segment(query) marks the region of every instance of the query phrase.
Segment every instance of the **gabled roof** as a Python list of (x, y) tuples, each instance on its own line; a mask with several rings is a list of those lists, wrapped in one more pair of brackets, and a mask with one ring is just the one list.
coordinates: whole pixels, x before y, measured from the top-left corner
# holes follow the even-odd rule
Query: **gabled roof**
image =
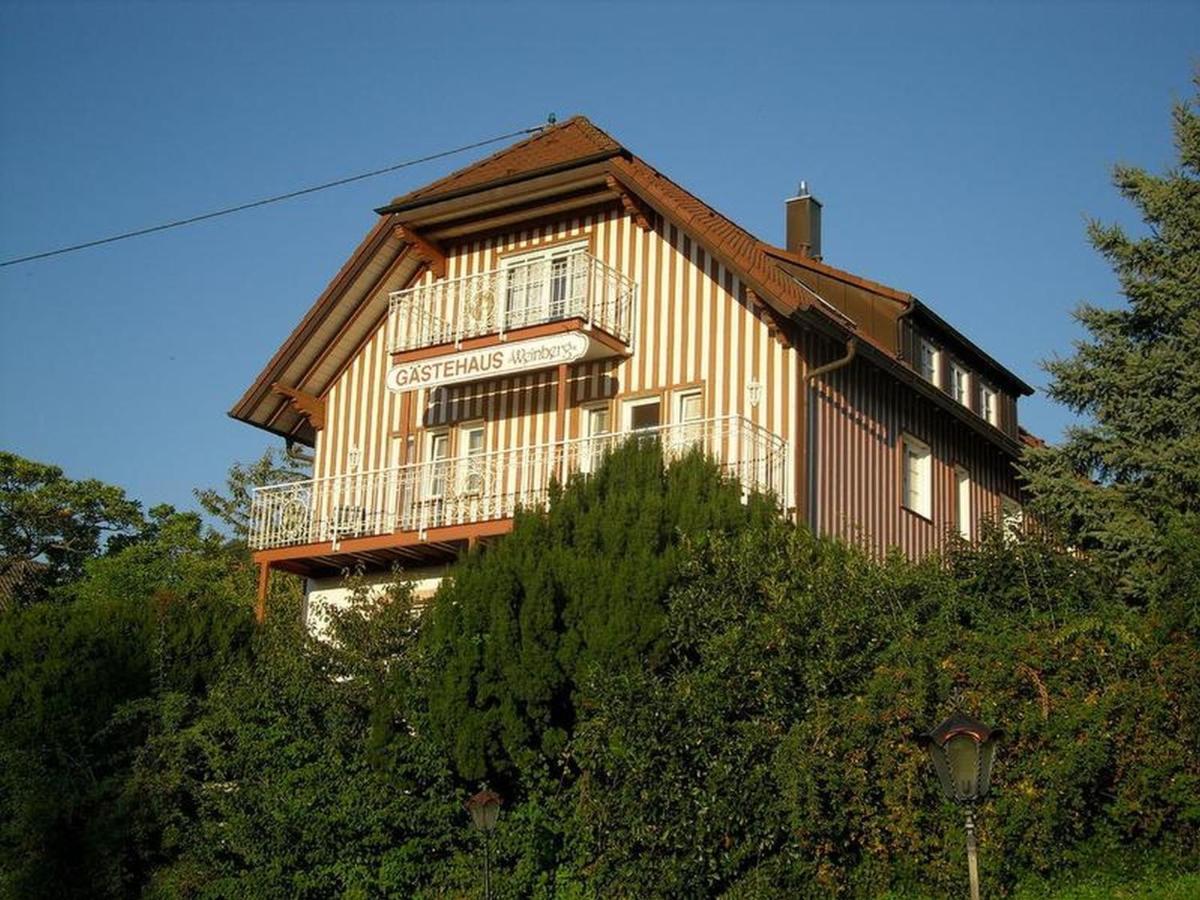
[(490, 156), (418, 189), (395, 198), (387, 205), (376, 210), (381, 214), (392, 213), (462, 194), (501, 185), (507, 182), (532, 177), (565, 165), (574, 166), (605, 159), (623, 152), (621, 145), (582, 116), (575, 116), (563, 122), (546, 127), (534, 135)]
[[(376, 211), (381, 215), (374, 228), (229, 415), (278, 433), (311, 441), (305, 422), (270, 387), (275, 383), (320, 395), (360, 343), (356, 339), (380, 314), (379, 290), (390, 285), (393, 291), (419, 273), (419, 262), (392, 228), (409, 217), (474, 202), (473, 194), (507, 195), (508, 191), (545, 191), (544, 184), (568, 178), (604, 181), (596, 172), (602, 169), (654, 208), (686, 229), (778, 313), (791, 319), (803, 314), (805, 321), (831, 333), (858, 338), (876, 360), (906, 378), (893, 349), (859, 330), (854, 322), (797, 277), (796, 270), (811, 271), (851, 284), (903, 307), (905, 312), (929, 310), (911, 295), (765, 243), (629, 151), (583, 116), (575, 116), (416, 190), (400, 196)], [(977, 351), (1017, 385), (1024, 383), (981, 351)], [(370, 315), (360, 315), (369, 306)]]

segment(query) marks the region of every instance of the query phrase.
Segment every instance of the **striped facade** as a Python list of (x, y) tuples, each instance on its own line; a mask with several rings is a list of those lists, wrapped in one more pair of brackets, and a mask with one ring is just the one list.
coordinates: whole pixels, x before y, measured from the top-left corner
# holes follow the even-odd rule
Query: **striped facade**
[[(386, 388), (384, 376), (390, 363), (382, 320), (331, 386), (326, 399), (329, 421), (316, 440), (314, 478), (345, 473), (352, 467), (352, 450), (362, 471), (416, 461), (423, 430), (477, 420), (486, 422), (488, 450), (524, 447), (580, 436), (580, 405), (603, 400), (615, 401), (613, 422), (618, 420), (622, 400), (662, 395), (664, 416), (670, 421), (672, 391), (700, 387), (706, 419), (738, 414), (786, 440), (793, 455), (798, 438), (794, 394), (801, 368), (798, 352), (771, 336), (765, 323), (745, 302), (742, 281), (710, 255), (679, 226), (660, 216), (650, 232), (639, 228), (617, 208), (447, 248), (447, 279), (495, 269), (500, 254), (533, 249), (567, 240), (588, 240), (595, 256), (638, 284), (633, 350), (630, 356), (573, 365), (569, 378), (565, 435), (557, 434), (557, 374), (555, 369), (439, 389), (411, 391), (411, 400)], [(761, 401), (752, 404), (748, 395), (751, 381), (763, 385)], [(399, 443), (404, 432), (413, 434), (407, 452)], [(431, 283), (432, 275), (426, 270), (419, 283)]]
[[(956, 532), (977, 540), (982, 525), (1022, 498), (1013, 463), (1027, 437), (1018, 426), (1018, 397), (1033, 390), (912, 295), (830, 266), (809, 253), (819, 253), (819, 204), (806, 195), (787, 200), (787, 247), (771, 246), (748, 233), (626, 150), (579, 116), (392, 202), (230, 414), (313, 450), (313, 478), (256, 492), (250, 539), (260, 566), (260, 604), (271, 567), (307, 576), (311, 590), (340, 598), (340, 572), (357, 567), (379, 574), (399, 564), (435, 583), (447, 561), (473, 543), (505, 533), (516, 507), (544, 502), (550, 483), (589, 468), (595, 435), (585, 435), (585, 411), (607, 408), (606, 439), (631, 431), (633, 403), (658, 400), (658, 427), (697, 447), (690, 423), (705, 422), (704, 448), (742, 482), (777, 493), (784, 513), (820, 533), (859, 543), (878, 555), (897, 549), (914, 559), (936, 551)], [(573, 260), (618, 286), (620, 316), (597, 317), (591, 280), (582, 306), (544, 307), (541, 320), (491, 315), (512, 275), (490, 276), (525, 253), (576, 250)], [(392, 366), (428, 359), (466, 367), (465, 355), (532, 343), (571, 331), (582, 360), (462, 383), (394, 390), (387, 383)], [(906, 447), (922, 447), (920, 504), (906, 490)]]
[[(852, 364), (815, 380), (810, 393), (809, 454), (807, 465), (812, 486), (806, 518), (818, 533), (860, 544), (880, 554), (896, 548), (912, 559), (924, 556), (944, 546), (949, 535), (957, 533), (958, 492), (955, 469), (965, 470), (969, 477), (971, 521), (968, 526), (972, 541), (979, 538), (982, 521), (999, 519), (1002, 497), (1021, 498), (1021, 490), (1010, 458), (910, 389), (869, 364), (857, 360)], [(928, 445), (931, 451), (932, 515), (928, 518), (904, 507), (901, 446), (906, 434)]]

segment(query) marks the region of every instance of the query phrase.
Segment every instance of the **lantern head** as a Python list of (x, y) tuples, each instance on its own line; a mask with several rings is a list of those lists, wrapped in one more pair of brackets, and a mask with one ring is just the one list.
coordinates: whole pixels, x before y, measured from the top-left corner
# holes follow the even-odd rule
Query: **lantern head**
[(987, 795), (990, 785), (990, 778), (996, 743), (1002, 736), (1003, 732), (956, 712), (930, 732), (917, 738), (927, 749), (944, 792), (947, 798), (962, 803), (973, 803)]
[(495, 829), (503, 797), (493, 791), (485, 789), (472, 796), (466, 803), (466, 807), (470, 814), (474, 828), (488, 833)]

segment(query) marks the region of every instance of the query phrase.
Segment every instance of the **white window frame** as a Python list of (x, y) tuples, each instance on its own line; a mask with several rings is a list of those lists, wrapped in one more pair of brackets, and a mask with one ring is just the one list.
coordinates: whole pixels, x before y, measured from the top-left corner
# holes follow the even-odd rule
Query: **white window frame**
[(961, 465), (956, 465), (954, 469), (955, 485), (955, 504), (956, 526), (957, 532), (962, 539), (970, 541), (972, 537), (973, 521), (971, 496), (972, 486), (969, 469)]
[[(574, 271), (570, 261), (575, 253), (586, 252), (589, 248), (588, 242), (584, 240), (567, 242), (539, 248), (533, 248), (527, 252), (515, 253), (503, 258), (501, 265), (502, 274), (499, 301), (500, 332), (568, 317), (572, 314), (586, 315), (586, 311), (573, 309), (572, 304), (581, 286), (578, 282), (579, 274)], [(510, 322), (509, 293), (512, 270), (532, 265), (544, 261), (547, 265), (544, 279), (538, 287), (538, 296), (531, 302), (529, 298), (529, 285), (525, 285), (526, 296), (519, 322)], [(565, 295), (562, 299), (562, 309), (552, 317), (553, 276), (550, 267), (557, 258), (568, 258)], [(586, 292), (586, 276), (581, 289)]]
[[(608, 400), (581, 405), (581, 434), (579, 466), (581, 472), (588, 475), (594, 471), (611, 441), (611, 437), (613, 433), (612, 408)], [(593, 415), (601, 412), (607, 413), (607, 428), (602, 431), (594, 430)]]
[[(487, 455), (487, 436), (486, 423), (480, 419), (462, 423), (458, 426), (457, 443), (457, 468), (456, 489), (459, 494), (480, 494), (484, 486), (483, 469), (477, 465), (473, 468), (471, 460)], [(480, 444), (477, 452), (471, 453), (470, 436), (476, 433), (480, 435)]]
[[(636, 433), (632, 426), (633, 410), (638, 407), (656, 404), (659, 408), (659, 429), (663, 424), (663, 398), (659, 393), (642, 397), (628, 399), (623, 401), (622, 418), (622, 426), (624, 431), (628, 433)], [(639, 431), (648, 431), (651, 429), (639, 429)]]
[[(967, 407), (970, 405), (971, 381), (971, 371), (957, 361), (952, 359), (949, 368), (949, 380), (948, 391), (954, 400)], [(958, 389), (960, 375), (962, 384), (961, 394)]]
[(986, 421), (994, 426), (998, 425), (999, 392), (989, 384), (980, 382), (980, 402), (979, 415)]
[[(932, 493), (933, 484), (932, 473), (932, 452), (929, 444), (905, 432), (901, 437), (901, 501), (904, 508), (927, 519), (932, 519), (933, 502)], [(918, 459), (920, 468), (917, 474), (919, 482), (916, 486), (915, 496), (911, 482), (912, 472), (909, 462), (910, 451), (918, 451), (914, 454)]]
[[(699, 424), (704, 420), (703, 392), (701, 387), (693, 387), (675, 390), (672, 397), (671, 428), (672, 444), (676, 447), (687, 447), (699, 442), (703, 435), (703, 426)], [(694, 401), (696, 405), (695, 414), (691, 417), (685, 416), (685, 408)]]
[[(918, 344), (918, 373), (930, 383), (936, 386), (940, 386), (940, 377), (939, 377), (941, 350), (934, 342), (924, 337), (920, 337)], [(926, 371), (926, 362), (927, 356), (930, 369)]]
[[(446, 482), (450, 466), (450, 429), (440, 428), (427, 431), (423, 457), (426, 463), (421, 488), (422, 500), (435, 501), (445, 498), (447, 486)], [(439, 457), (434, 454), (439, 440), (444, 440), (444, 454)]]

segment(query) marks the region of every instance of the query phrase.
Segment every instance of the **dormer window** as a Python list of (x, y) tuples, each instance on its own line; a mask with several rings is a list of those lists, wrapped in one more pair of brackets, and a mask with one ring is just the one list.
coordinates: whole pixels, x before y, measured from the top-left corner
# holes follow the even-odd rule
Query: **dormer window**
[(984, 420), (993, 425), (998, 425), (998, 395), (994, 388), (987, 385), (980, 385), (980, 401), (979, 414)]
[(917, 357), (917, 367), (920, 375), (934, 385), (938, 385), (938, 374), (939, 351), (933, 343), (925, 338), (920, 338)]
[(969, 398), (970, 376), (969, 371), (957, 362), (951, 362), (949, 373), (949, 391), (954, 400), (965, 406), (969, 406)]

